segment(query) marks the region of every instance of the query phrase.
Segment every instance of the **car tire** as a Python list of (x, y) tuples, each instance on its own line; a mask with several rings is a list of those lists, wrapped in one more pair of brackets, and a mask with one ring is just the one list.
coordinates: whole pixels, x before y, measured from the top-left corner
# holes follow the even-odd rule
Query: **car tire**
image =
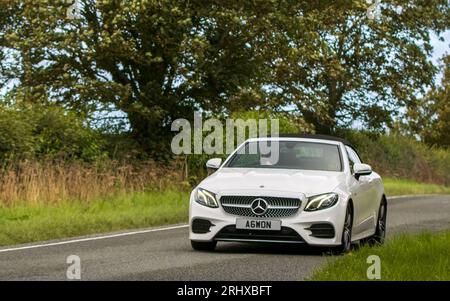
[(337, 249), (338, 253), (343, 254), (349, 252), (351, 249), (352, 244), (351, 239), (352, 234), (353, 216), (352, 209), (350, 203), (347, 206), (344, 223), (343, 229), (342, 233), (341, 244)]
[(217, 244), (217, 242), (215, 241), (208, 242), (192, 241), (191, 239), (191, 245), (194, 250), (201, 251), (213, 251), (215, 248)]
[(378, 244), (380, 245), (384, 243), (386, 234), (386, 225), (387, 207), (387, 203), (385, 197), (383, 197), (381, 202), (380, 204), (379, 211), (377, 219), (377, 224), (375, 233), (371, 236), (365, 239), (364, 238), (364, 243), (366, 243), (371, 246)]

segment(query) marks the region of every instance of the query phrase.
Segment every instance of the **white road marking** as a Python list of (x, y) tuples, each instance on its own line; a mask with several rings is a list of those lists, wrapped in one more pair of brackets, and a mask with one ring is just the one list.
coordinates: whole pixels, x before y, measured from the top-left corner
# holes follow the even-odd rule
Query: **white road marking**
[(444, 195), (434, 194), (425, 194), (423, 195), (407, 195), (391, 196), (386, 198), (389, 200), (401, 199), (406, 198), (414, 198), (429, 197), (438, 196), (442, 196)]
[(44, 243), (40, 244), (17, 247), (5, 249), (0, 249), (0, 253), (22, 250), (38, 248), (53, 246), (62, 245), (81, 242), (99, 240), (120, 237), (155, 232), (171, 230), (185, 228), (190, 226), (186, 224), (184, 225), (179, 225), (162, 228), (158, 228), (127, 232), (114, 234), (99, 236), (90, 237), (70, 240), (50, 243)]

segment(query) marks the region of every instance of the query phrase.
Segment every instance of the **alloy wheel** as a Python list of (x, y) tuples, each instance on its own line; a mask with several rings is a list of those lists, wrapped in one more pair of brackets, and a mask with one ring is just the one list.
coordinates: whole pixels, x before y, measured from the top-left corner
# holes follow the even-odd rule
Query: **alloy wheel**
[(352, 228), (351, 221), (352, 217), (350, 211), (348, 211), (346, 216), (345, 225), (344, 223), (343, 240), (344, 250), (349, 250), (351, 245), (351, 226)]
[(383, 202), (380, 206), (380, 208), (377, 226), (377, 234), (378, 242), (382, 243), (384, 240), (386, 232), (386, 204)]

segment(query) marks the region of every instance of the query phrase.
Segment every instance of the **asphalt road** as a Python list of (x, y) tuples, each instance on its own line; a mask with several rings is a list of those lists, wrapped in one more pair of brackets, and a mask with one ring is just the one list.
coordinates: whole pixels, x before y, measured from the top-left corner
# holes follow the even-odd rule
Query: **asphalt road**
[[(325, 262), (327, 257), (322, 250), (292, 246), (279, 246), (227, 243), (219, 243), (216, 251), (207, 253), (193, 251), (189, 244), (187, 227), (181, 226), (163, 230), (144, 230), (137, 233), (114, 233), (107, 236), (87, 237), (69, 240), (0, 248), (0, 280), (66, 280), (66, 271), (69, 266), (66, 262), (68, 255), (78, 255), (81, 260), (81, 280), (300, 280), (310, 276), (315, 269)], [(388, 200), (388, 238), (402, 232), (415, 232), (423, 230), (441, 230), (450, 228), (450, 196), (432, 196), (422, 197), (418, 196)]]

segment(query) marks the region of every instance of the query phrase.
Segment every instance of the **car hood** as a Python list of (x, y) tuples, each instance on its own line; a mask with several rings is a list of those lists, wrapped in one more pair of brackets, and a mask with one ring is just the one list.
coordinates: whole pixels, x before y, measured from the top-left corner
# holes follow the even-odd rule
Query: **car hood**
[(222, 168), (201, 182), (198, 187), (206, 189), (217, 194), (224, 194), (227, 192), (250, 191), (263, 189), (273, 191), (278, 191), (299, 193), (303, 193), (307, 196), (334, 191), (337, 186), (345, 180), (345, 174), (341, 172), (313, 171), (307, 170), (274, 169), (253, 168)]

